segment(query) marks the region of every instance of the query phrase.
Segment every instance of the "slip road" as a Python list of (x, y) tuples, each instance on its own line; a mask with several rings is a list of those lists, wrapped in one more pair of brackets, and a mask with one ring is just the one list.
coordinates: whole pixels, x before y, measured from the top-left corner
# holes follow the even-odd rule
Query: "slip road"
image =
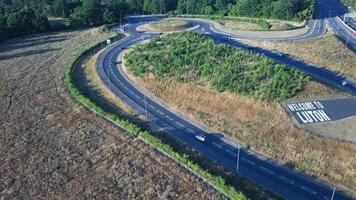
[[(148, 121), (164, 130), (169, 134), (200, 152), (207, 157), (228, 168), (263, 186), (286, 199), (296, 199), (300, 200), (307, 199), (331, 199), (333, 191), (331, 187), (312, 178), (298, 173), (286, 167), (260, 157), (247, 150), (238, 147), (222, 139), (199, 128), (190, 121), (185, 120), (178, 115), (148, 97), (128, 81), (119, 69), (121, 68), (116, 65), (118, 56), (122, 50), (138, 42), (151, 37), (153, 35), (136, 32), (137, 26), (143, 24), (138, 22), (144, 22), (161, 19), (156, 17), (146, 17), (144, 18), (136, 17), (127, 20), (131, 23), (125, 27), (125, 31), (129, 33), (129, 37), (116, 43), (109, 47), (101, 53), (97, 61), (96, 66), (97, 71), (101, 79), (108, 88), (132, 108), (147, 118)], [(209, 36), (218, 42), (224, 41), (229, 43), (226, 39), (226, 35), (217, 34), (211, 30), (208, 24), (202, 22), (196, 21), (200, 28), (195, 32), (202, 33), (209, 32)], [(334, 196), (335, 200), (352, 199), (341, 191), (337, 191)], [(194, 137), (199, 134), (205, 134), (208, 140), (204, 143), (198, 142)]]

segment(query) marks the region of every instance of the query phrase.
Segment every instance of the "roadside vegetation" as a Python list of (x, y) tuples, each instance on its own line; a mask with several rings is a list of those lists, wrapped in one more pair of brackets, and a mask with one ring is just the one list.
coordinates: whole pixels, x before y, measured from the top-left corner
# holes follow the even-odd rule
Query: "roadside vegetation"
[(227, 18), (223, 18), (214, 20), (220, 26), (224, 29), (227, 29), (233, 31), (245, 30), (250, 31), (282, 31), (291, 30), (303, 27), (303, 25), (305, 24), (296, 22), (279, 20), (263, 19), (239, 17), (225, 17)]
[[(79, 100), (94, 111), (101, 114), (108, 119), (114, 122), (117, 122), (119, 126), (124, 127), (132, 137), (139, 137), (149, 142), (161, 151), (204, 178), (218, 187), (219, 190), (237, 199), (244, 199), (241, 194), (234, 192), (236, 190), (240, 191), (250, 199), (278, 199), (278, 197), (253, 183), (212, 161), (173, 138), (163, 132), (155, 133), (140, 131), (149, 129), (143, 117), (133, 111), (123, 102), (112, 93), (101, 81), (97, 73), (95, 64), (98, 54), (93, 53), (99, 49), (94, 48), (92, 52), (87, 52), (77, 63), (74, 67), (72, 73), (72, 82), (84, 97)], [(130, 128), (127, 124), (136, 124), (135, 126)], [(231, 186), (233, 187), (225, 187), (224, 183)], [(125, 119), (125, 123), (124, 121), (118, 119)], [(204, 192), (199, 189), (198, 192)], [(136, 128), (140, 130), (138, 132)]]
[(255, 0), (239, 0), (237, 4), (233, 6), (230, 12), (230, 15), (237, 16), (241, 16), (256, 17), (277, 19), (294, 20), (302, 21), (303, 20), (311, 19), (313, 16), (315, 8), (315, 0), (299, 0), (295, 1), (275, 0), (265, 0), (261, 1)]
[(345, 44), (341, 41), (334, 35), (327, 35), (325, 36), (305, 41), (291, 42), (277, 42), (255, 41), (245, 41), (246, 43), (268, 49), (283, 52), (301, 60), (311, 63), (317, 66), (324, 67), (330, 70), (344, 75), (355, 80), (356, 80), (356, 70), (355, 66), (356, 60), (356, 53), (352, 50), (345, 46)]
[(179, 31), (184, 30), (189, 28), (193, 26), (193, 24), (189, 22), (184, 20), (167, 19), (162, 21), (154, 22), (150, 23), (143, 26), (143, 29), (147, 31), (155, 32), (159, 32), (164, 31), (162, 32)]
[(135, 76), (144, 76), (151, 73), (160, 78), (165, 78), (181, 82), (189, 82), (193, 81), (200, 85), (208, 85), (220, 92), (226, 91), (250, 96), (259, 99), (270, 100), (274, 101), (283, 100), (291, 97), (301, 90), (308, 81), (308, 77), (297, 71), (276, 63), (265, 57), (255, 53), (222, 45), (217, 45), (211, 40), (206, 40), (200, 35), (190, 32), (173, 34), (162, 37), (156, 37), (146, 44), (140, 46), (136, 46), (134, 51), (126, 56), (125, 61), (127, 65)]
[[(277, 102), (251, 98), (249, 94), (239, 93), (228, 90), (219, 90), (210, 86), (208, 78), (204, 76), (196, 76), (195, 72), (191, 71), (192, 66), (183, 62), (179, 63), (185, 68), (177, 66), (174, 60), (167, 62), (170, 54), (165, 51), (156, 51), (151, 49), (149, 45), (156, 45), (155, 49), (164, 49), (174, 52), (174, 47), (172, 41), (174, 36), (164, 36), (171, 39), (167, 41), (163, 38), (155, 39), (138, 47), (133, 47), (131, 52), (124, 56), (124, 62), (127, 74), (134, 83), (143, 88), (165, 104), (212, 132), (218, 132), (235, 142), (243, 145), (264, 156), (278, 161), (298, 170), (341, 187), (349, 191), (355, 190), (356, 173), (353, 160), (347, 159), (356, 153), (356, 146), (339, 140), (318, 137), (295, 127), (285, 112), (282, 106)], [(301, 91), (295, 93), (293, 98), (308, 98), (312, 96), (337, 95), (336, 92), (315, 82), (306, 82)], [(145, 68), (134, 66), (135, 62), (127, 61), (138, 55), (145, 59), (144, 64)], [(195, 55), (192, 59), (196, 59), (196, 62), (205, 63), (205, 59), (210, 57), (210, 53), (205, 52), (204, 56)], [(156, 66), (154, 60), (160, 60), (166, 66)], [(223, 56), (223, 51), (219, 51), (219, 45), (214, 44), (216, 52)], [(217, 73), (219, 64), (225, 62), (221, 58), (219, 63), (214, 63)], [(157, 73), (154, 69), (164, 69), (163, 74)], [(190, 50), (189, 44), (183, 49)], [(176, 70), (169, 70), (172, 65)], [(183, 56), (190, 56), (183, 52)], [(249, 62), (243, 62), (246, 66)], [(199, 70), (198, 65), (194, 69)], [(140, 60), (136, 63), (142, 64)], [(208, 41), (201, 41), (207, 44)], [(192, 45), (196, 43), (188, 42)], [(206, 45), (201, 50), (206, 49)], [(250, 73), (245, 73), (247, 77)], [(187, 44), (181, 42), (178, 44)]]
[[(100, 105), (105, 98), (101, 97), (98, 103), (96, 101), (95, 96), (92, 96), (90, 86), (82, 82), (77, 77), (73, 78), (75, 73), (76, 76), (82, 59), (89, 55), (103, 44), (106, 42), (101, 42), (81, 53), (67, 70), (65, 77), (65, 83), (74, 99), (85, 106), (94, 113), (106, 119), (122, 128), (129, 137), (138, 137), (155, 148), (171, 158), (200, 177), (212, 184), (216, 189), (234, 199), (239, 200), (243, 200), (247, 199), (241, 192), (237, 192), (232, 186), (227, 185), (225, 181), (221, 176), (213, 175), (200, 167), (200, 166), (188, 159), (188, 157), (175, 151), (168, 145), (164, 143), (158, 138), (148, 132), (143, 130), (137, 123), (133, 123), (129, 118), (122, 117), (122, 112), (118, 115), (117, 113), (107, 110), (108, 106), (101, 107)], [(87, 97), (89, 93), (93, 99)], [(99, 91), (94, 90), (97, 96)], [(103, 94), (107, 96), (108, 92), (107, 91)], [(83, 91), (78, 89), (80, 88), (84, 89)], [(78, 74), (81, 76), (84, 74)]]

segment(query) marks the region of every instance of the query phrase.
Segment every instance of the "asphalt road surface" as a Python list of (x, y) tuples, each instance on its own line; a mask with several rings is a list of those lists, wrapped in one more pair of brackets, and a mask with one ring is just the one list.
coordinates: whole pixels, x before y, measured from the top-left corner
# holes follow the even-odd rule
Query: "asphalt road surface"
[[(129, 18), (130, 23), (125, 27), (125, 31), (131, 35), (129, 37), (114, 44), (101, 53), (97, 61), (96, 68), (99, 75), (102, 80), (107, 87), (132, 108), (142, 115), (146, 116), (151, 125), (161, 129), (200, 152), (204, 155), (255, 182), (263, 186), (284, 198), (289, 199), (321, 199), (326, 200), (331, 198), (333, 191), (331, 187), (312, 178), (298, 173), (289, 168), (258, 156), (227, 141), (218, 134), (208, 133), (191, 122), (181, 117), (144, 94), (128, 81), (117, 65), (120, 52), (131, 45), (152, 37), (154, 35), (136, 32), (136, 27), (143, 22), (162, 19), (159, 17), (147, 17), (145, 18)], [(223, 42), (235, 46), (243, 45), (229, 38), (228, 36), (214, 33), (210, 28), (209, 24), (196, 21), (200, 28), (194, 31), (204, 34), (218, 42)], [(292, 59), (281, 57), (274, 53), (260, 49), (252, 49), (258, 52), (263, 53), (267, 56), (292, 64), (298, 62)], [(341, 191), (337, 190), (334, 197), (335, 200), (352, 199)], [(202, 143), (194, 138), (199, 134), (204, 134), (207, 138), (206, 142)], [(246, 46), (241, 46), (244, 48), (251, 48)]]
[(318, 16), (319, 16), (320, 19), (326, 19), (328, 24), (329, 28), (345, 42), (351, 48), (355, 50), (356, 48), (356, 32), (349, 26), (343, 23), (342, 21), (344, 14), (348, 12), (347, 8), (341, 4), (338, 0), (319, 0), (317, 1), (318, 11), (320, 12)]
[(339, 120), (356, 115), (356, 98), (337, 98), (335, 99), (330, 99), (310, 101), (296, 101), (288, 102), (284, 104), (286, 109), (290, 114), (300, 125), (307, 124), (316, 123)]

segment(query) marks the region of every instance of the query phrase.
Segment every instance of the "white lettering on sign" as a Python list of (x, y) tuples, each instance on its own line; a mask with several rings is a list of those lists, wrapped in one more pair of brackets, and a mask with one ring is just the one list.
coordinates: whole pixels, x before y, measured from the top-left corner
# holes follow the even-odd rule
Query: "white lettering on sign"
[(287, 108), (293, 113), (295, 117), (298, 117), (300, 122), (304, 124), (315, 123), (322, 122), (331, 121), (330, 117), (325, 113), (323, 104), (321, 102), (317, 101), (312, 101), (314, 102), (310, 102), (290, 103), (286, 104)]

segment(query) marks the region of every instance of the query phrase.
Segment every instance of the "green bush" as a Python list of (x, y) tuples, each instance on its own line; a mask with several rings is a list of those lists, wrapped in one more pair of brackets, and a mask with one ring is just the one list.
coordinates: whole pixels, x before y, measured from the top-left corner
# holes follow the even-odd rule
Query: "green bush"
[(302, 89), (305, 84), (309, 80), (307, 76), (298, 71), (276, 63), (268, 58), (252, 52), (239, 49), (220, 44), (216, 44), (211, 40), (207, 40), (197, 34), (189, 32), (171, 34), (166, 36), (154, 38), (149, 42), (142, 46), (136, 46), (131, 54), (126, 55), (125, 64), (136, 76), (143, 76), (149, 73), (153, 73), (156, 77), (171, 79), (180, 82), (187, 82), (192, 81), (198, 84), (210, 86), (221, 92), (226, 91), (250, 96), (259, 99), (277, 101), (284, 100), (293, 96)]

